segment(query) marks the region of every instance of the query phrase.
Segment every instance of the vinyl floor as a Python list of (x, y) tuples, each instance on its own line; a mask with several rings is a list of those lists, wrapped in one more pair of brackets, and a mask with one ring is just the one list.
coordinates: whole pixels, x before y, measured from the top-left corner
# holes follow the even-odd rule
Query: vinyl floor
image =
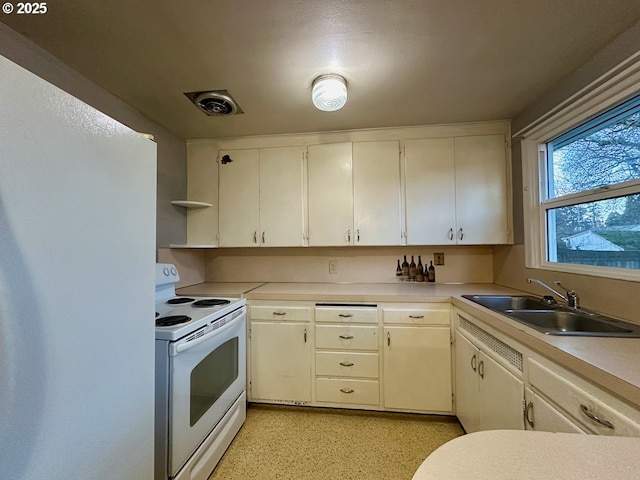
[(249, 404), (246, 422), (208, 480), (270, 480), (352, 480), (410, 480), (422, 461), (439, 446), (465, 433), (455, 417), (333, 409)]

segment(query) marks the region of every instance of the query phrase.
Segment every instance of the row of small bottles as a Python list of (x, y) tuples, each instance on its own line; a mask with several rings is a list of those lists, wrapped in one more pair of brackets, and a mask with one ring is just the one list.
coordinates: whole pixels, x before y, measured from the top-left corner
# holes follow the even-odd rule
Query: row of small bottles
[(416, 265), (413, 254), (411, 257), (411, 262), (407, 263), (407, 256), (404, 254), (404, 260), (401, 265), (399, 258), (397, 262), (396, 278), (408, 281), (425, 282), (435, 282), (435, 268), (431, 260), (429, 267), (424, 267), (422, 263), (420, 254), (418, 257), (418, 264)]

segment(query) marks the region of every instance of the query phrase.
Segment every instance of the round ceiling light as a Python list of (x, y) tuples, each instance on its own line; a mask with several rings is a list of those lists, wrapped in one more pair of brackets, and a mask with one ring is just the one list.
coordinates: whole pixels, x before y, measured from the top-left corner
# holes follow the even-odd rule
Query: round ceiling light
[(312, 101), (316, 108), (323, 111), (335, 111), (340, 109), (346, 104), (347, 98), (347, 90), (346, 81), (342, 76), (335, 74), (328, 74), (317, 77), (313, 82), (312, 89)]

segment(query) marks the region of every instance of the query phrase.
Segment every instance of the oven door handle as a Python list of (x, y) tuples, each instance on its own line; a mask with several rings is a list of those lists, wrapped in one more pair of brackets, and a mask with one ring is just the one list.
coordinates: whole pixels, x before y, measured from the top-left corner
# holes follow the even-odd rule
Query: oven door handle
[(222, 332), (231, 328), (245, 315), (243, 311), (242, 314), (238, 315), (234, 318), (228, 323), (222, 326), (207, 333), (196, 339), (176, 345), (169, 355), (175, 356), (183, 352), (193, 348), (208, 340), (212, 337), (221, 333)]

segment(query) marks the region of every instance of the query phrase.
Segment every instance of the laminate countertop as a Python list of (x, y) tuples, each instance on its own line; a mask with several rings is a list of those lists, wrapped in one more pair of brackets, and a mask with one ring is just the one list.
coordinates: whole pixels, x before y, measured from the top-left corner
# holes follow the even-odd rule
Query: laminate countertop
[(458, 480), (463, 479), (486, 480), (549, 480), (553, 479), (572, 480), (606, 479), (617, 480), (637, 480), (640, 474), (640, 438), (632, 438), (529, 431), (491, 430), (466, 435), (447, 442), (428, 456), (413, 476), (413, 480)]
[(236, 297), (242, 297), (248, 292), (265, 284), (263, 283), (255, 282), (251, 283), (235, 282), (212, 282), (208, 283), (203, 283), (176, 289), (176, 295), (183, 295), (206, 296)]

